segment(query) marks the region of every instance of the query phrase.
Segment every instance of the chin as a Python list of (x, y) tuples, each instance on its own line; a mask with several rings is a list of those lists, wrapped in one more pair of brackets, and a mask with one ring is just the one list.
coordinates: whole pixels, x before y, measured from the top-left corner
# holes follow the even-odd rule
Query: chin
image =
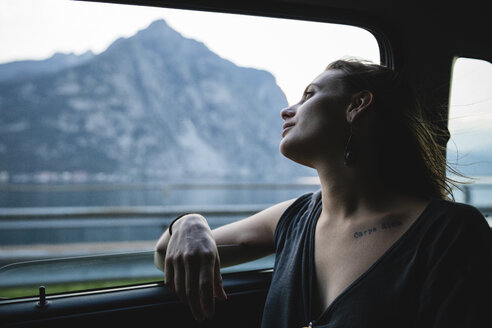
[(313, 167), (308, 160), (306, 154), (305, 155), (306, 148), (301, 145), (290, 142), (288, 142), (285, 138), (281, 140), (279, 147), (280, 153), (287, 158), (297, 163), (308, 167), (313, 168)]
[(293, 151), (293, 149), (291, 149), (296, 147), (292, 147), (291, 143), (284, 137), (280, 142), (279, 146), (279, 150), (281, 154), (287, 158), (291, 159), (290, 155)]

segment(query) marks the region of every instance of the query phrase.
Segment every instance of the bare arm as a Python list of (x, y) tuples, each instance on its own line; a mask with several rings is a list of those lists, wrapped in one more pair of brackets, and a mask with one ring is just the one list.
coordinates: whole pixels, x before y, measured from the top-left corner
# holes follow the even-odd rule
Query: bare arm
[(277, 224), (282, 214), (294, 201), (294, 199), (277, 204), (250, 217), (218, 228), (211, 231), (204, 217), (198, 214), (192, 214), (184, 216), (174, 223), (172, 236), (166, 231), (157, 242), (154, 259), (155, 265), (165, 273), (165, 282), (168, 287), (175, 291), (180, 299), (188, 304), (196, 320), (200, 321), (214, 314), (214, 296), (222, 300), (227, 299), (222, 286), (222, 278), (220, 274), (220, 267), (246, 262), (273, 253), (273, 235)]
[[(251, 216), (242, 220), (225, 225), (211, 231), (219, 252), (221, 268), (250, 261), (267, 255), (273, 253), (273, 235), (278, 221), (283, 212), (296, 200), (292, 199), (275, 205)], [(157, 242), (156, 246), (154, 259), (156, 267), (164, 272), (164, 262), (169, 241), (171, 237), (167, 229)], [(178, 220), (173, 226), (173, 233), (180, 229), (180, 225), (187, 220), (196, 221), (195, 224), (206, 223), (205, 218), (198, 214), (191, 214)], [(208, 225), (202, 228), (207, 229)]]

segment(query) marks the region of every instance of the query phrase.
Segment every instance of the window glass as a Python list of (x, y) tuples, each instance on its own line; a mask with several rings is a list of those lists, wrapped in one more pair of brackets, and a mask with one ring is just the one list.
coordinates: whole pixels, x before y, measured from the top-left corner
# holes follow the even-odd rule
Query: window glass
[[(132, 6), (57, 0), (3, 0), (0, 6), (0, 216), (0, 299), (35, 295), (40, 284), (45, 286), (48, 294), (162, 280), (162, 274), (154, 268), (152, 253), (155, 242), (174, 217), (184, 212), (199, 212), (204, 214), (213, 228), (248, 216), (272, 204), (296, 197), (319, 188), (313, 171), (295, 164), (282, 157), (278, 150), (282, 124), (280, 109), (299, 99), (305, 87), (331, 61), (348, 56), (379, 62), (379, 50), (375, 37), (361, 28), (322, 23)], [(229, 270), (247, 270), (271, 267), (271, 258)]]
[[(467, 58), (458, 58), (454, 63), (450, 103), (449, 127), (451, 138), (448, 144), (448, 160), (462, 173), (470, 178), (469, 183), (462, 185), (462, 190), (456, 190), (455, 195), (456, 200), (472, 204), (477, 207), (487, 216), (492, 214), (492, 89), (492, 64), (482, 60)], [(492, 226), (491, 218), (487, 218)]]

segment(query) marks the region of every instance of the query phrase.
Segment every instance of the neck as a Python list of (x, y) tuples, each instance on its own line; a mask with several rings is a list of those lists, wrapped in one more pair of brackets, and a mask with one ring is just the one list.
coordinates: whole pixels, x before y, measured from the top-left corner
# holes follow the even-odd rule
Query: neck
[(369, 213), (384, 212), (388, 207), (388, 205), (394, 205), (396, 200), (403, 198), (399, 194), (390, 188), (375, 174), (373, 170), (342, 166), (337, 168), (331, 167), (322, 167), (317, 169), (321, 184), (322, 192), (322, 217), (331, 219), (352, 219), (365, 216)]

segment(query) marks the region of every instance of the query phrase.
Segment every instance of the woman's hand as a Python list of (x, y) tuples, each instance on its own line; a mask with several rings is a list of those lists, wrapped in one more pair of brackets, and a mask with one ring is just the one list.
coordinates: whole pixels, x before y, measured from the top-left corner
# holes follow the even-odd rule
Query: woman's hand
[(204, 217), (196, 214), (191, 214), (183, 217), (174, 223), (166, 252), (164, 264), (165, 283), (171, 290), (175, 291), (181, 301), (188, 304), (194, 317), (198, 322), (213, 316), (215, 309), (214, 295), (220, 300), (228, 299), (222, 285), (222, 278), (220, 272), (220, 261), (216, 244), (209, 227)]
[[(275, 205), (245, 219), (233, 222), (215, 229), (212, 233), (204, 217), (197, 214), (188, 214), (175, 221), (172, 227), (172, 237), (167, 229), (157, 242), (154, 257), (154, 262), (157, 268), (165, 272), (165, 279), (166, 285), (177, 293), (178, 297), (190, 307), (195, 319), (202, 320), (212, 316), (214, 312), (214, 296), (223, 301), (227, 298), (222, 286), (222, 278), (220, 272), (221, 260), (223, 265), (227, 266), (247, 262), (271, 254), (274, 249), (273, 235), (278, 221), (283, 213), (296, 199), (292, 199)], [(222, 258), (219, 259), (217, 244), (220, 245)]]

